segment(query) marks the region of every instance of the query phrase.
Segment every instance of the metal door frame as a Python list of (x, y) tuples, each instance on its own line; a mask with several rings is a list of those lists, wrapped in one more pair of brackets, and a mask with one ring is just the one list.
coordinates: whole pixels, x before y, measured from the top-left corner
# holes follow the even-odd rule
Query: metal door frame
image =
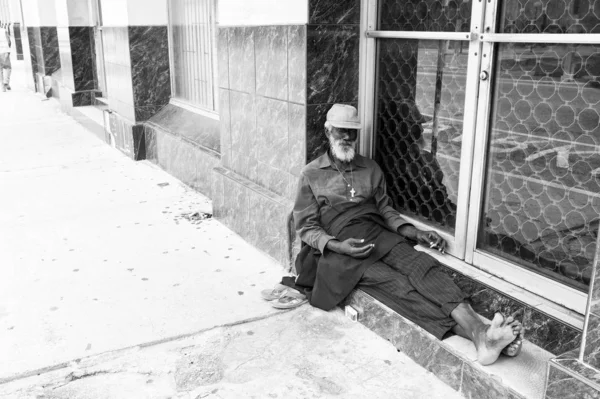
[(596, 44), (600, 43), (600, 34), (531, 34), (527, 33), (517, 34), (488, 33), (496, 31), (497, 15), (500, 3), (498, 0), (490, 0), (485, 15), (485, 28), (478, 38), (481, 42), (483, 59), (480, 72), (485, 72), (491, 78), (481, 82), (480, 86), (477, 113), (482, 116), (477, 121), (477, 131), (486, 133), (475, 136), (475, 150), (473, 154), (473, 172), (471, 176), (472, 183), (470, 197), (470, 202), (474, 204), (470, 209), (468, 220), (466, 251), (465, 261), (484, 271), (499, 277), (520, 288), (549, 299), (558, 304), (583, 315), (586, 309), (588, 294), (565, 285), (557, 281), (514, 264), (509, 261), (477, 248), (477, 241), (482, 213), (485, 185), (485, 171), (487, 160), (487, 152), (489, 141), (490, 117), (496, 43), (551, 43), (562, 44), (575, 43), (579, 44), (584, 43)]

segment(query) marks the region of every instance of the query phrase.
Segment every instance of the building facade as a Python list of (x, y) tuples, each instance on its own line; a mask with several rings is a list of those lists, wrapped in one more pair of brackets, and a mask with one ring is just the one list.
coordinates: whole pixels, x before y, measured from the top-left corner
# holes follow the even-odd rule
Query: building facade
[[(326, 150), (323, 128), (326, 112), (333, 103), (351, 104), (359, 108), (364, 126), (360, 136), (360, 153), (376, 160), (383, 169), (394, 206), (418, 227), (437, 230), (448, 242), (448, 255), (434, 254), (459, 285), (471, 295), (474, 307), (488, 317), (495, 311), (522, 311), (526, 340), (550, 355), (542, 389), (547, 398), (570, 397), (568, 391), (600, 396), (600, 273), (598, 262), (600, 207), (600, 1), (596, 0), (408, 0), (21, 0), (18, 6), (23, 53), (31, 72), (31, 88), (58, 99), (64, 109), (133, 160), (148, 159), (213, 200), (214, 216), (258, 248), (288, 267), (297, 244), (288, 242), (289, 217), (301, 168)], [(451, 370), (462, 360), (460, 371), (444, 372), (422, 359), (421, 363), (457, 389), (476, 396), (477, 388), (462, 375), (469, 361), (443, 355)], [(391, 340), (405, 333), (385, 330), (385, 317), (369, 318), (369, 326)], [(518, 397), (524, 393), (485, 378), (487, 390)]]

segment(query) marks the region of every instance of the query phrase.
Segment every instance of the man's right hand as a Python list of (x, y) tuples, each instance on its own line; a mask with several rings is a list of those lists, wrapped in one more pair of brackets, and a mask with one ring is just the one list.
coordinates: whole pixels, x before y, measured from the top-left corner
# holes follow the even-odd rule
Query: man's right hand
[(361, 259), (366, 258), (370, 255), (374, 248), (374, 244), (370, 244), (364, 245), (364, 239), (349, 238), (341, 242), (337, 240), (330, 240), (327, 244), (327, 248), (335, 252), (346, 255), (356, 258)]

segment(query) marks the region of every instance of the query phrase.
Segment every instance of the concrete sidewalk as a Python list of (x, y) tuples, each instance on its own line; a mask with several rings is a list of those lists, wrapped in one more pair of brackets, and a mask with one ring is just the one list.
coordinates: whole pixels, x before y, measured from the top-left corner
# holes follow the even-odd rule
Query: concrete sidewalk
[(133, 162), (60, 111), (57, 103), (27, 91), (22, 62), (14, 62), (13, 91), (0, 94), (0, 323), (0, 398), (220, 398), (269, 397), (303, 398), (337, 396), (347, 398), (459, 398), (458, 394), (367, 329), (346, 319), (341, 311), (325, 312), (307, 306), (288, 312), (277, 311), (259, 298), (260, 289), (272, 286), (281, 276), (282, 268), (215, 220), (194, 218), (189, 215), (212, 213), (210, 200), (185, 186), (149, 162)]

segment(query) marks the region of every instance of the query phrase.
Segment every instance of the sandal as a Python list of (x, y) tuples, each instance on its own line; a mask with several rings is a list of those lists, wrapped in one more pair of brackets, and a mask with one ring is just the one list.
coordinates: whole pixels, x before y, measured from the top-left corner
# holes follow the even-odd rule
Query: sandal
[(301, 293), (296, 290), (289, 288), (281, 297), (276, 300), (271, 302), (273, 307), (279, 309), (291, 309), (300, 306), (308, 301), (305, 295)]
[(284, 295), (290, 287), (278, 283), (271, 289), (266, 289), (261, 291), (261, 297), (266, 300), (268, 301), (272, 301), (278, 299)]

